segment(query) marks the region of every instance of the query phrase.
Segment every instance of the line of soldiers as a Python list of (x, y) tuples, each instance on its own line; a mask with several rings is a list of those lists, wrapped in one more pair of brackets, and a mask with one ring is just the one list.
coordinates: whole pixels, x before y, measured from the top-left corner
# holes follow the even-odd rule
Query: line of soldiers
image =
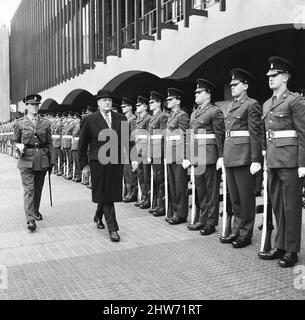
[(16, 120), (11, 120), (13, 121), (8, 121), (1, 123), (0, 124), (0, 151), (1, 153), (5, 153), (11, 156), (15, 156), (15, 154), (13, 146), (13, 134), (14, 136), (13, 129), (15, 121)]
[[(269, 214), (273, 208), (277, 226), (277, 231), (273, 249), (263, 250), (258, 254), (261, 259), (270, 260), (279, 259), (280, 267), (290, 267), (296, 264), (298, 260), (297, 254), (300, 250), (302, 215), (302, 190), (305, 173), (305, 101), (299, 94), (290, 92), (287, 87), (293, 68), (291, 62), (279, 57), (270, 57), (270, 70), (267, 74), (273, 95), (262, 107), (253, 99), (247, 96), (248, 87), (254, 82), (254, 78), (248, 71), (238, 68), (231, 70), (231, 80), (230, 84), (233, 101), (222, 109), (212, 103), (217, 86), (205, 79), (196, 79), (197, 86), (195, 92), (195, 101), (198, 107), (192, 110), (190, 118), (183, 104), (185, 93), (177, 88), (168, 88), (166, 98), (158, 92), (152, 91), (149, 99), (139, 95), (136, 102), (127, 97), (122, 98), (121, 110), (128, 120), (131, 137), (135, 142), (136, 148), (130, 156), (139, 163), (138, 169), (134, 172), (130, 164), (124, 164), (124, 182), (125, 188), (123, 201), (130, 202), (137, 200), (135, 205), (142, 209), (148, 209), (155, 217), (166, 216), (166, 222), (170, 225), (186, 223), (188, 214), (189, 174), (192, 182), (193, 194), (192, 209), (196, 209), (191, 222), (187, 226), (190, 231), (200, 231), (200, 235), (207, 236), (215, 232), (218, 224), (221, 174), (222, 169), (225, 193), (222, 198), (228, 205), (223, 215), (230, 218), (220, 239), (221, 243), (230, 244), (235, 248), (242, 248), (251, 244), (255, 218), (255, 175), (262, 170), (262, 155), (265, 155), (268, 172)], [(70, 179), (77, 177), (78, 182), (81, 175), (77, 166), (77, 155), (73, 156), (72, 144), (79, 136), (80, 115), (69, 115), (65, 118), (57, 116), (48, 116), (51, 122), (53, 145), (56, 150), (57, 165), (54, 171)], [(165, 102), (169, 113), (161, 109)], [(102, 221), (97, 220), (97, 227), (102, 227)]]
[[(137, 103), (126, 97), (122, 99), (122, 111), (126, 116), (136, 143), (136, 156), (140, 164), (135, 175), (130, 165), (124, 165), (124, 183), (126, 187), (125, 202), (135, 201), (137, 197), (137, 185), (140, 199), (134, 204), (142, 209), (150, 208), (149, 212), (157, 217), (166, 215), (166, 221), (171, 225), (186, 223), (188, 214), (188, 174), (194, 170), (194, 175), (196, 213), (188, 227), (189, 231), (200, 230), (201, 235), (206, 236), (215, 232), (215, 228), (218, 224), (221, 174), (221, 168), (225, 177), (228, 194), (224, 195), (228, 205), (226, 214), (230, 217), (234, 215), (233, 224), (228, 218), (226, 229), (220, 239), (221, 243), (230, 243), (235, 248), (242, 248), (251, 244), (255, 218), (256, 174), (262, 170), (262, 156), (266, 154), (266, 162), (268, 170), (268, 191), (270, 199), (269, 208), (273, 209), (277, 224), (277, 233), (274, 245), (274, 249), (260, 252), (259, 257), (266, 260), (279, 259), (280, 267), (292, 267), (298, 260), (297, 254), (300, 250), (302, 209), (302, 189), (305, 172), (305, 100), (297, 93), (290, 92), (287, 87), (293, 68), (290, 62), (280, 57), (271, 57), (268, 77), (273, 96), (261, 107), (258, 102), (247, 95), (248, 88), (254, 81), (254, 77), (244, 69), (236, 68), (230, 71), (232, 79), (230, 84), (233, 101), (222, 109), (212, 103), (217, 86), (205, 79), (198, 79), (195, 94), (197, 108), (192, 111), (191, 118), (183, 109), (182, 103), (185, 95), (181, 90), (172, 87), (167, 90), (168, 95), (166, 99), (159, 92), (151, 91), (150, 101), (142, 96), (138, 96)], [(165, 99), (171, 114), (162, 111), (162, 106)], [(137, 118), (132, 112), (135, 103)]]

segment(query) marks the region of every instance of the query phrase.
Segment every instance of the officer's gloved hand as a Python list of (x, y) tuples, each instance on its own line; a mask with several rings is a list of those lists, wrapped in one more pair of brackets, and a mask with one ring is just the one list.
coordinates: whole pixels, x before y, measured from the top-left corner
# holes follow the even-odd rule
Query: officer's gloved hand
[(256, 174), (260, 169), (261, 171), (261, 164), (258, 162), (252, 162), (250, 167), (250, 171), (252, 175)]
[(133, 172), (137, 170), (138, 169), (138, 165), (139, 165), (137, 161), (132, 161), (132, 170)]
[(266, 150), (262, 150), (262, 156), (265, 157), (266, 155)]
[(219, 158), (218, 159), (216, 165), (216, 169), (217, 171), (221, 169), (222, 169), (223, 165), (223, 158), (221, 157)]
[(298, 170), (298, 174), (299, 178), (301, 178), (305, 176), (305, 167), (299, 167)]
[(24, 152), (25, 145), (22, 143), (19, 144), (18, 142), (16, 145), (16, 147), (20, 154), (23, 154)]
[(191, 164), (189, 160), (185, 159), (182, 161), (182, 165), (184, 169), (187, 169), (190, 165)]
[(49, 166), (48, 171), (50, 175), (51, 175), (54, 165), (52, 164), (50, 165)]
[(153, 161), (152, 160), (151, 158), (147, 158), (148, 165), (149, 164)]

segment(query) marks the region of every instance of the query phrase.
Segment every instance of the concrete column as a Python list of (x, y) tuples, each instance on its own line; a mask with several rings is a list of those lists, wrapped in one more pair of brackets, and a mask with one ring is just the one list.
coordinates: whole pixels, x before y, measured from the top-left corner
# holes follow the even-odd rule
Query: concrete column
[(0, 122), (6, 121), (10, 119), (10, 87), (9, 64), (9, 29), (4, 25), (0, 27)]

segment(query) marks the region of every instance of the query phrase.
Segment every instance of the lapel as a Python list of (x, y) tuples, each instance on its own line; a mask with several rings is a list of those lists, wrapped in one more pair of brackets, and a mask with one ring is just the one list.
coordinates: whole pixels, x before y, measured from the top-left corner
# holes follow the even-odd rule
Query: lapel
[(154, 121), (158, 119), (162, 112), (160, 109), (157, 114), (155, 116), (151, 117), (150, 122), (150, 124), (154, 123)]
[(94, 121), (98, 126), (100, 129), (104, 129), (108, 128), (108, 125), (106, 121), (99, 110), (95, 112), (94, 117)]
[(233, 100), (232, 103), (230, 107), (228, 112), (233, 112), (231, 111), (235, 110), (241, 106), (248, 97), (246, 94), (243, 94), (240, 98), (235, 104)]
[[(275, 108), (285, 101), (288, 96), (289, 91), (287, 90), (282, 94), (281, 94), (279, 98), (275, 101), (274, 105), (273, 106), (271, 101), (271, 107), (269, 111), (273, 110)], [(272, 97), (271, 100), (272, 102)]]
[[(28, 114), (25, 118), (25, 124), (30, 127), (32, 131), (35, 131), (36, 129), (35, 125), (33, 123), (28, 116)], [(38, 125), (38, 120), (37, 123)]]
[(208, 104), (207, 106), (197, 109), (196, 110), (195, 117), (194, 117), (195, 119), (199, 117), (203, 114), (209, 109), (210, 105)]

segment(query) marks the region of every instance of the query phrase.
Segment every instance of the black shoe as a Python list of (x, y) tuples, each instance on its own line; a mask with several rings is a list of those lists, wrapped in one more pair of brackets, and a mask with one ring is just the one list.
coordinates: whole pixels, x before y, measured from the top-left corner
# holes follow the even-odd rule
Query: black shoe
[(204, 224), (200, 223), (194, 223), (196, 224), (191, 224), (187, 225), (187, 228), (192, 231), (194, 231), (203, 230), (205, 226)]
[(120, 237), (118, 233), (116, 232), (118, 231), (110, 231), (110, 238), (112, 242), (118, 242), (120, 241)]
[(283, 258), (285, 254), (285, 250), (276, 248), (275, 248), (271, 250), (266, 252), (259, 252), (258, 255), (260, 259), (267, 260), (272, 260), (279, 259)]
[(40, 212), (36, 212), (38, 213), (35, 213), (35, 220), (39, 221), (43, 220), (43, 218)]
[(223, 243), (228, 244), (226, 243), (231, 243), (237, 239), (238, 239), (239, 235), (237, 234), (231, 233), (233, 234), (229, 234), (231, 235), (225, 237), (221, 236), (220, 238), (220, 242)]
[(144, 201), (146, 202), (142, 202), (144, 203), (140, 205), (139, 208), (142, 209), (149, 209), (150, 207), (150, 202), (148, 201)]
[(30, 231), (34, 232), (36, 229), (36, 225), (35, 220), (30, 220), (28, 223), (27, 229), (28, 228)]
[(279, 261), (279, 265), (284, 268), (292, 267), (293, 266), (298, 262), (298, 258), (297, 253), (293, 252), (291, 252), (287, 251), (283, 258)]
[(159, 209), (153, 213), (153, 216), (156, 217), (165, 216), (165, 209), (161, 208)]
[(171, 217), (173, 218), (169, 220), (168, 223), (172, 225), (177, 225), (183, 223), (184, 223), (188, 220), (186, 218), (176, 217)]
[(165, 221), (169, 223), (170, 220), (172, 220), (172, 217), (167, 217), (166, 216)]
[(208, 235), (213, 234), (216, 230), (214, 226), (206, 225), (208, 226), (205, 226), (203, 230), (200, 231), (200, 234), (204, 236)]
[(154, 207), (156, 208), (152, 208), (147, 211), (151, 214), (152, 214), (161, 208), (157, 207)]
[(124, 201), (125, 203), (136, 202), (137, 200), (137, 196), (132, 196), (130, 197), (126, 197)]
[(100, 229), (105, 229), (105, 225), (103, 223), (101, 219), (98, 219), (97, 222), (97, 228)]
[(138, 201), (134, 204), (137, 208), (138, 207), (144, 203), (144, 200), (140, 200), (142, 201)]
[(238, 239), (232, 242), (232, 246), (235, 248), (243, 248), (251, 244), (251, 240), (246, 240)]

